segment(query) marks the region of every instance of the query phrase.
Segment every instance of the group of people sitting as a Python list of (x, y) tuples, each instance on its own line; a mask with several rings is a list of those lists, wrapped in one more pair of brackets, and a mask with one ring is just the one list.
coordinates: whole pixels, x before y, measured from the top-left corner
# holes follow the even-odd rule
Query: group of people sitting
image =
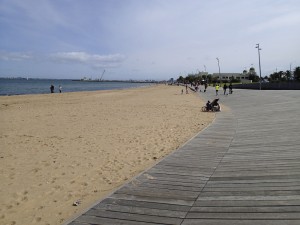
[(220, 106), (218, 102), (219, 100), (219, 98), (215, 99), (211, 102), (209, 100), (206, 104), (206, 111), (220, 111)]

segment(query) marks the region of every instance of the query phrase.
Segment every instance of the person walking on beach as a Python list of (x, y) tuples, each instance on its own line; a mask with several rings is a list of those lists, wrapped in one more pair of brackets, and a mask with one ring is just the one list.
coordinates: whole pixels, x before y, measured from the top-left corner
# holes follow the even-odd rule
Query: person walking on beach
[(206, 92), (207, 86), (208, 86), (206, 81), (204, 85), (205, 87), (204, 92)]
[(59, 85), (59, 92), (62, 93), (62, 87), (63, 86)]
[(50, 89), (51, 93), (54, 93), (54, 86), (55, 85), (51, 84)]
[(229, 94), (232, 94), (232, 84), (230, 82), (229, 87)]
[(219, 84), (216, 84), (215, 88), (216, 94), (217, 97), (219, 89)]
[(226, 82), (223, 87), (224, 93), (225, 96), (226, 94), (227, 87)]

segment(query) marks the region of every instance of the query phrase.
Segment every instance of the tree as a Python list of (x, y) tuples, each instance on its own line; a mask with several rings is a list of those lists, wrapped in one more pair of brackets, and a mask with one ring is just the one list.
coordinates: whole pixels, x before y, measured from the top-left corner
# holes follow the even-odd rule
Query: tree
[(258, 82), (259, 80), (259, 76), (258, 76), (255, 74), (249, 74), (249, 80), (252, 80), (252, 82)]
[(287, 70), (285, 73), (286, 78), (288, 81), (291, 80), (291, 71)]
[(207, 82), (210, 83), (212, 82), (212, 75), (210, 74), (208, 75), (207, 76)]
[(215, 84), (216, 83), (220, 83), (220, 81), (218, 79), (220, 78), (216, 77), (212, 77), (212, 78), (211, 82)]
[(279, 71), (278, 75), (279, 73), (279, 79), (281, 82), (284, 78), (284, 72), (283, 71)]
[(298, 81), (300, 81), (300, 67), (296, 67), (294, 71), (294, 79)]
[(280, 74), (278, 72), (274, 72), (274, 73), (270, 75), (270, 81), (272, 82), (281, 80), (280, 79)]
[(181, 75), (177, 80), (178, 83), (184, 83), (185, 80)]

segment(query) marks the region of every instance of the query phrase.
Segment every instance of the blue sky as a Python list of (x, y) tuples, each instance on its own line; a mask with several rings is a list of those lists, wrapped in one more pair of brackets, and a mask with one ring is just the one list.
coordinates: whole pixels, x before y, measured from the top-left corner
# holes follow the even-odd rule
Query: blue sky
[(205, 70), (210, 73), (218, 72), (217, 56), (220, 61), (221, 72), (240, 72), (253, 66), (258, 70), (258, 53), (255, 47), (259, 42), (261, 49), (262, 76), (268, 75), (277, 70), (285, 71), (300, 65), (300, 0), (294, 0), (114, 0), (0, 0), (0, 77), (19, 76), (37, 78), (68, 78), (72, 79), (86, 77), (99, 78), (105, 68), (105, 79), (155, 79), (160, 80), (179, 77)]

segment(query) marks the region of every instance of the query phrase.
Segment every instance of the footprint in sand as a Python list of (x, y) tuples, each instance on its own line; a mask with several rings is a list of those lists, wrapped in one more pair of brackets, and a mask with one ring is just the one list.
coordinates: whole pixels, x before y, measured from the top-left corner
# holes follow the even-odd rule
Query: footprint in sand
[(88, 187), (88, 183), (84, 182), (82, 182), (81, 185), (86, 187), (87, 185)]
[(69, 193), (67, 196), (67, 200), (73, 199), (73, 194)]
[(104, 181), (109, 184), (112, 184), (112, 181), (106, 178), (104, 178)]
[(15, 179), (14, 175), (15, 177), (15, 173), (13, 173), (9, 175), (9, 177), (12, 181), (13, 180)]
[(53, 178), (51, 182), (51, 183), (55, 183), (57, 178)]
[(35, 173), (39, 172), (41, 169), (42, 168), (34, 168), (32, 171)]
[(63, 186), (57, 185), (55, 185), (54, 188), (56, 190), (63, 190), (64, 189)]

